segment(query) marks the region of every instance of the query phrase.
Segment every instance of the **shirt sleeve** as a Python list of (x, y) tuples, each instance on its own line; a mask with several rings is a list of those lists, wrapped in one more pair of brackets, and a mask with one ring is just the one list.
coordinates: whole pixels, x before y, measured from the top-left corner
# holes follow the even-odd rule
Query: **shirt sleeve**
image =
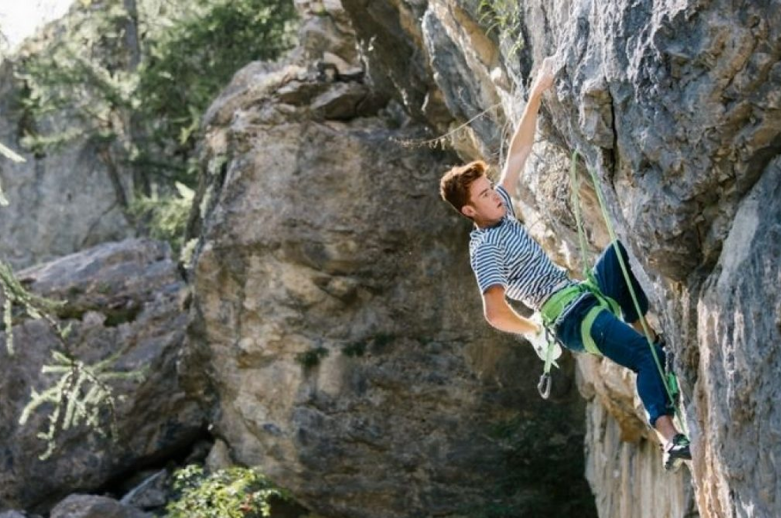
[(500, 285), (506, 288), (508, 284), (507, 280), (502, 268), (502, 252), (496, 244), (488, 243), (483, 243), (476, 247), (473, 251), (471, 258), (471, 265), (476, 277), (477, 282), (481, 293), (485, 293), (488, 288), (495, 285)]
[(508, 192), (500, 185), (496, 187), (496, 191), (502, 199), (506, 207), (507, 211), (510, 216), (514, 217), (516, 216), (511, 198)]

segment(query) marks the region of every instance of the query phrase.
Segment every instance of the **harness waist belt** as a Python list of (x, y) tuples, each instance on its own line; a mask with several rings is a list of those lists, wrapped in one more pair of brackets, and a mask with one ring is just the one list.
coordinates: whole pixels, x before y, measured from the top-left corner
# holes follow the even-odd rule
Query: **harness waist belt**
[(560, 319), (565, 315), (584, 294), (591, 291), (588, 287), (581, 283), (577, 283), (563, 288), (553, 293), (545, 302), (540, 309), (544, 325), (547, 327), (554, 327), (558, 324)]
[(597, 356), (601, 354), (591, 334), (591, 328), (596, 318), (602, 310), (607, 310), (618, 316), (622, 313), (616, 301), (601, 292), (595, 282), (590, 279), (580, 283), (562, 288), (550, 296), (540, 309), (544, 326), (554, 331), (569, 313), (586, 294), (591, 294), (597, 299), (598, 304), (589, 310), (581, 322), (581, 336), (585, 350)]

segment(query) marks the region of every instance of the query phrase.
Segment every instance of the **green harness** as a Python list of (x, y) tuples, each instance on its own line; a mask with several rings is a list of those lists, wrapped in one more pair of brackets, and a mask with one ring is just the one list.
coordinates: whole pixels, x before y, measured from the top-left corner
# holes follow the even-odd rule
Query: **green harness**
[(586, 293), (590, 293), (597, 299), (598, 304), (590, 309), (582, 321), (580, 330), (583, 343), (587, 352), (602, 356), (591, 335), (591, 329), (596, 318), (604, 310), (610, 311), (617, 316), (621, 315), (620, 307), (617, 302), (600, 291), (595, 280), (590, 274), (587, 280), (577, 284), (563, 288), (554, 293), (543, 305), (540, 310), (543, 324), (547, 330), (554, 332), (557, 327), (579, 299)]
[[(585, 265), (589, 264), (585, 235), (581, 219), (578, 195), (579, 187), (576, 174), (577, 151), (572, 152), (570, 174), (573, 204), (586, 280), (575, 285), (562, 288), (550, 296), (540, 310), (549, 344), (547, 350), (544, 371), (538, 386), (539, 393), (545, 400), (549, 397), (551, 385), (550, 369), (552, 363), (551, 359), (555, 338), (552, 334), (576, 302), (585, 292), (589, 292), (597, 298), (598, 304), (589, 311), (581, 323), (581, 335), (585, 349), (593, 354), (602, 356), (591, 336), (591, 329), (596, 318), (602, 311), (607, 310), (620, 317), (622, 312), (616, 301), (602, 294), (592, 273)], [(680, 388), (676, 377), (672, 369), (672, 353), (667, 354), (668, 365), (662, 366), (654, 348), (647, 323), (641, 312), (637, 297), (631, 284), (628, 269), (618, 248), (617, 257), (635, 308), (638, 313), (645, 337), (669, 398), (675, 410), (676, 417), (684, 431), (685, 435), (689, 436), (687, 424), (677, 403), (680, 403)], [(612, 242), (612, 246), (616, 246), (617, 239), (602, 196), (598, 178), (594, 171), (590, 171), (598, 202)]]
[(589, 293), (597, 299), (598, 304), (590, 309), (581, 322), (580, 333), (586, 351), (601, 357), (601, 353), (591, 335), (591, 329), (596, 318), (602, 311), (607, 310), (620, 317), (621, 312), (620, 307), (615, 300), (605, 295), (599, 290), (598, 285), (591, 272), (586, 272), (587, 280), (561, 289), (553, 293), (543, 305), (540, 311), (548, 345), (545, 356), (544, 369), (537, 387), (542, 399), (548, 399), (552, 382), (550, 372), (553, 364), (552, 355), (556, 339), (555, 332), (559, 325), (584, 294)]

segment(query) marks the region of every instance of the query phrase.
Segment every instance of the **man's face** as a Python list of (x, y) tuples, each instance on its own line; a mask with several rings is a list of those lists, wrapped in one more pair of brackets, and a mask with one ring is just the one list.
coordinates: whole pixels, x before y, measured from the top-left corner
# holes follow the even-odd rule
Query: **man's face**
[(467, 216), (473, 219), (479, 227), (490, 226), (497, 223), (505, 216), (506, 210), (501, 197), (494, 189), (487, 177), (483, 176), (471, 183), (469, 190), (470, 198), (469, 203), (462, 208), (462, 212)]

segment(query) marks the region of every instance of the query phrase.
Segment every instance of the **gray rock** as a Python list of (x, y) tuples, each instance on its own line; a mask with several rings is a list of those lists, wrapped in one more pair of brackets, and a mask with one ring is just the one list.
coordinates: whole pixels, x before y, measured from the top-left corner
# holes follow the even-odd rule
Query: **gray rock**
[(170, 496), (169, 491), (169, 482), (170, 478), (167, 470), (163, 469), (149, 476), (140, 484), (124, 495), (120, 501), (121, 504), (144, 510), (159, 508), (165, 506)]
[(216, 440), (205, 462), (206, 468), (211, 472), (215, 472), (229, 467), (233, 465), (233, 463), (230, 457), (230, 453), (228, 445), (223, 440)]
[(69, 496), (64, 500), (56, 505), (51, 511), (50, 518), (151, 518), (151, 515), (129, 506), (120, 503), (113, 499), (101, 496), (78, 494), (74, 494)]
[[(584, 395), (589, 399), (589, 475), (601, 515), (678, 516), (694, 511), (707, 516), (777, 515), (781, 495), (771, 459), (781, 457), (781, 442), (773, 431), (781, 413), (767, 405), (778, 398), (774, 386), (778, 345), (778, 259), (777, 158), (781, 131), (779, 87), (781, 83), (781, 12), (773, 1), (752, 2), (737, 9), (728, 1), (647, 4), (540, 1), (518, 3), (519, 30), (499, 23), (497, 32), (522, 34), (523, 47), (513, 55), (501, 41), (496, 41), (497, 59), (478, 59), (492, 53), (480, 28), (498, 20), (482, 17), (477, 1), (407, 3), (392, 1), (373, 2), (369, 10), (359, 0), (344, 1), (359, 36), (384, 31), (418, 44), (412, 51), (402, 47), (404, 58), (428, 56), (435, 75), (427, 76), (425, 66), (409, 67), (411, 77), (404, 81), (394, 45), (375, 45), (367, 60), (395, 80), (399, 93), (436, 81), (450, 110), (460, 121), (491, 106), (486, 100), (499, 95), (505, 113), (517, 115), (524, 104), (516, 94), (527, 90), (533, 66), (558, 50), (565, 65), (553, 90), (545, 95), (540, 123), (541, 137), (520, 188), (523, 213), (540, 242), (575, 271), (581, 269), (577, 255), (558, 250), (578, 250), (566, 175), (570, 152), (577, 149), (596, 173), (617, 233), (629, 244), (635, 265), (676, 357), (687, 405), (684, 418), (694, 440), (695, 462), (690, 466), (695, 494), (687, 490), (688, 472), (672, 478), (660, 472), (656, 437), (648, 432), (635, 398), (631, 373), (585, 357), (579, 360)], [(591, 185), (582, 186), (586, 229), (596, 250), (608, 241)], [(470, 135), (478, 141), (474, 146), (455, 146), (465, 159), (484, 158), (497, 136), (488, 125), (472, 121)], [(664, 511), (648, 504), (664, 495)], [(423, 31), (400, 22), (420, 19)], [(408, 15), (421, 5), (427, 9), (423, 17)], [(488, 79), (510, 77), (510, 86)], [(379, 18), (393, 20), (380, 29)], [(419, 110), (419, 105), (407, 103), (408, 110)]]
[[(94, 145), (79, 139), (61, 150), (39, 157), (23, 152), (18, 144), (22, 116), (14, 103), (22, 87), (14, 77), (14, 63), (7, 59), (0, 67), (0, 141), (20, 152), (28, 161), (18, 164), (5, 160), (0, 161), (0, 183), (11, 205), (4, 207), (0, 225), (0, 233), (3, 237), (0, 247), (0, 257), (9, 262), (17, 269), (48, 261), (106, 241), (121, 240), (134, 235), (134, 231), (125, 219), (117, 203), (115, 192), (105, 166), (98, 159)], [(56, 127), (63, 127), (66, 120), (72, 121), (72, 115), (65, 112), (51, 114), (51, 120), (44, 123)]]
[(45, 412), (36, 412), (24, 427), (18, 424), (22, 408), (28, 403), (33, 387), (40, 392), (52, 382), (39, 375), (42, 365), (50, 363), (50, 351), (56, 343), (46, 324), (39, 320), (26, 320), (14, 327), (16, 355), (9, 358), (4, 346), (0, 351), (4, 358), (0, 365), (0, 417), (0, 447), (6, 467), (0, 473), (0, 505), (28, 509), (45, 508), (74, 490), (100, 487), (119, 473), (127, 473), (137, 465), (166, 457), (173, 450), (185, 448), (200, 435), (203, 416), (197, 405), (182, 392), (176, 370), (177, 356), (183, 343), (187, 318), (181, 307), (186, 291), (166, 244), (146, 240), (131, 240), (99, 246), (33, 269), (20, 272), (19, 276), (34, 292), (69, 302), (63, 311), (64, 323), (73, 325), (70, 340), (72, 351), (80, 360), (90, 363), (106, 358), (116, 351), (125, 350), (115, 365), (116, 370), (127, 371), (147, 368), (145, 380), (119, 380), (112, 383), (118, 397), (115, 410), (119, 435), (115, 441), (83, 427), (62, 432), (55, 455), (45, 461), (38, 460), (46, 447), (35, 435), (47, 425)]
[[(280, 92), (321, 92), (339, 98), (340, 83), (305, 75), (281, 74), (273, 72), (243, 86), (234, 83), (210, 109), (204, 160), (207, 173), (195, 204), (201, 209), (192, 231), (202, 235), (191, 271), (193, 286), (193, 321), (182, 365), (189, 393), (213, 405), (215, 435), (227, 442), (234, 462), (259, 467), (309, 509), (324, 515), (367, 517), (424, 516), (474, 512), (490, 500), (509, 501), (500, 482), (513, 475), (526, 481), (519, 509), (568, 513), (576, 504), (586, 516), (591, 508), (581, 500), (589, 494), (582, 473), (583, 404), (576, 392), (571, 361), (558, 382), (556, 403), (543, 403), (530, 376), (517, 375), (541, 369), (533, 352), (485, 325), (465, 246), (469, 227), (442, 203), (435, 190), (439, 176), (457, 158), (420, 144), (428, 135), (414, 123), (400, 129), (369, 112), (348, 121), (321, 120), (316, 107), (322, 96), (295, 95), (297, 104), (280, 103)], [(540, 481), (535, 467), (544, 457), (562, 460), (551, 479), (563, 480), (570, 497), (555, 502), (548, 481)], [(562, 446), (550, 452), (538, 443), (551, 435)], [(517, 424), (533, 414), (540, 417), (526, 428)], [(518, 443), (531, 450), (517, 455)], [(279, 69), (294, 70), (295, 64), (286, 64)]]
[[(564, 65), (554, 90), (545, 95), (540, 123), (541, 136), (520, 188), (523, 214), (541, 243), (575, 272), (581, 269), (566, 175), (571, 151), (578, 150), (596, 174), (618, 234), (629, 246), (635, 268), (651, 298), (656, 320), (675, 352), (686, 403), (684, 418), (694, 440), (695, 462), (690, 466), (694, 493), (688, 490), (688, 471), (672, 478), (661, 472), (654, 434), (648, 432), (635, 399), (631, 374), (600, 361), (579, 359), (583, 393), (589, 400), (589, 478), (598, 495), (599, 515), (657, 516), (651, 501), (665, 494), (665, 512), (733, 516), (752, 512), (775, 516), (781, 496), (772, 460), (781, 456), (774, 382), (778, 353), (778, 235), (777, 157), (781, 135), (780, 98), (781, 12), (775, 2), (690, 1), (656, 4), (543, 1), (516, 3), (519, 27), (497, 26), (504, 35), (485, 35), (491, 23), (476, 0), (445, 1), (343, 0), (366, 61), (369, 83), (442, 134), (451, 121), (468, 122), (469, 129), (450, 136), (463, 159), (480, 158), (501, 162), (501, 116), (485, 115), (497, 98), (507, 119), (518, 120), (534, 65), (557, 50)], [(307, 451), (323, 452), (310, 463), (314, 471), (323, 472), (325, 455), (362, 459), (390, 448), (379, 431), (390, 427), (346, 402), (346, 387), (366, 392), (376, 406), (392, 399), (371, 389), (381, 384), (373, 363), (349, 369), (337, 355), (339, 341), (365, 340), (365, 330), (388, 328), (403, 336), (389, 321), (445, 344), (480, 344), (479, 309), (462, 300), (459, 314), (453, 307), (422, 308), (402, 297), (411, 290), (429, 302), (448, 298), (414, 276), (429, 262), (454, 285), (471, 275), (446, 261), (464, 246), (453, 221), (437, 223), (436, 209), (403, 205), (404, 193), (414, 192), (419, 169), (375, 153), (410, 183), (396, 190), (386, 167), (381, 173), (349, 174), (344, 156), (362, 156), (351, 124), (307, 129), (307, 147), (286, 140), (284, 129), (247, 125), (219, 134), (245, 155), (233, 155), (222, 185), (204, 198), (204, 241), (196, 272), (196, 293), (206, 321), (197, 330), (216, 359), (236, 346), (235, 359), (215, 372), (213, 386), (258, 384), (254, 393), (286, 387), (280, 394), (296, 393), (283, 404), (267, 403), (259, 412), (252, 397), (239, 391), (220, 425), (240, 458), (309, 458)], [(608, 240), (592, 185), (581, 187), (591, 248), (600, 249)], [(322, 348), (330, 352), (312, 372), (299, 375), (292, 366), (271, 371), (284, 356)], [(388, 201), (402, 208), (392, 216), (405, 222), (402, 229), (380, 226), (376, 235), (360, 233), (367, 215), (387, 212)], [(357, 214), (351, 208), (372, 197), (354, 184), (370, 185), (378, 176), (382, 182), (382, 200)], [(436, 230), (427, 247), (418, 248), (415, 222), (423, 220)], [(338, 161), (312, 165), (321, 146), (342, 150)], [(387, 497), (386, 510), (397, 505), (387, 484), (357, 486)], [(329, 305), (345, 304), (350, 326), (326, 315)], [(294, 110), (286, 117), (266, 118), (258, 111), (252, 120), (286, 124), (305, 111)], [(370, 255), (375, 248), (387, 251), (406, 272), (404, 281), (382, 255)], [(409, 160), (441, 160), (407, 149), (395, 153)], [(360, 437), (361, 448), (339, 449), (341, 436)], [(407, 246), (419, 261), (408, 265), (393, 252)], [(309, 192), (307, 170), (317, 167), (319, 192)], [(276, 383), (244, 375), (244, 368), (265, 371)], [(402, 360), (379, 371), (393, 381), (395, 368), (408, 369)], [(243, 226), (238, 213), (263, 222), (262, 228)], [(402, 387), (421, 387), (432, 378), (404, 379)], [(333, 277), (349, 277), (351, 289), (339, 291)], [(389, 351), (415, 347), (415, 342), (396, 340)], [(410, 498), (433, 506), (434, 497), (414, 494)], [(341, 148), (324, 133), (341, 131)], [(396, 235), (404, 245), (375, 244)], [(273, 464), (284, 481), (297, 476)], [(278, 408), (296, 409), (287, 422)], [(428, 190), (434, 191), (437, 174), (430, 174)], [(434, 261), (437, 247), (450, 250)], [(439, 312), (446, 320), (431, 319), (429, 311)], [(448, 425), (455, 443), (460, 430)], [(468, 280), (456, 292), (469, 294)], [(339, 483), (357, 495), (346, 478)], [(253, 174), (246, 161), (265, 172)], [(462, 404), (461, 417), (474, 409)], [(374, 457), (383, 468), (394, 465)], [(333, 407), (342, 419), (333, 422)]]

